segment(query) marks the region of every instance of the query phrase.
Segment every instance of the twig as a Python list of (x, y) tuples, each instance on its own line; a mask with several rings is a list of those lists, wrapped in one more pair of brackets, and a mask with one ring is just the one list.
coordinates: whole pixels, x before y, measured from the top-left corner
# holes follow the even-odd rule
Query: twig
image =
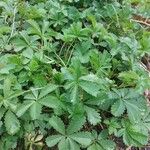
[(140, 65), (144, 70), (150, 74), (150, 72), (147, 68), (146, 65), (141, 62), (139, 63)]
[(112, 5), (113, 10), (114, 9), (116, 17), (117, 22), (117, 26), (120, 28), (119, 18), (115, 7)]
[(67, 67), (71, 59), (74, 49), (74, 46), (71, 51), (67, 62)]
[(68, 54), (70, 49), (72, 46), (74, 42), (74, 40), (67, 49), (66, 51), (65, 58), (66, 58)]
[(9, 41), (12, 37), (14, 33), (15, 25), (16, 11), (17, 13), (16, 9), (17, 11), (17, 6), (15, 6), (13, 13), (13, 17), (12, 24), (10, 38), (9, 36), (8, 43)]
[(64, 67), (68, 67), (67, 66), (63, 60), (61, 58), (55, 51), (54, 53), (56, 56), (60, 61)]
[(150, 24), (145, 21), (144, 22), (139, 20), (131, 19), (130, 18), (131, 21), (139, 23), (150, 27)]
[(59, 55), (60, 56), (64, 47), (65, 47), (65, 42), (64, 42), (60, 50)]

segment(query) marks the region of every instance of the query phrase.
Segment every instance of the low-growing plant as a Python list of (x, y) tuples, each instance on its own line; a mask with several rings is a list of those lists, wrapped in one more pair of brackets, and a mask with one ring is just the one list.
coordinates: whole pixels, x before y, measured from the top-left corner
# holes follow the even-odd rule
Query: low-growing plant
[(112, 150), (123, 145), (123, 149), (129, 146), (141, 147), (147, 144), (149, 139), (150, 123), (150, 111), (148, 99), (144, 95), (144, 91), (150, 89), (150, 81), (149, 72), (141, 61), (144, 56), (150, 54), (150, 35), (148, 28), (135, 21), (132, 17), (136, 14), (141, 16), (148, 17), (150, 13), (148, 8), (149, 2), (145, 0), (140, 1), (132, 0), (74, 0), (32, 0), (28, 1), (20, 0), (1, 0), (0, 3), (0, 150), (8, 150), (12, 149), (24, 150), (45, 150), (49, 149), (62, 150)]

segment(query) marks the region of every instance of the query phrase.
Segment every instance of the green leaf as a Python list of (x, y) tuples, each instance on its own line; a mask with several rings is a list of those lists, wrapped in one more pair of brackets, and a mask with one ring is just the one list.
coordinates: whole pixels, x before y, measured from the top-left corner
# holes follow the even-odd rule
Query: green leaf
[(11, 64), (6, 65), (5, 67), (1, 67), (0, 70), (0, 74), (9, 74), (11, 70), (15, 68), (15, 65)]
[(101, 122), (101, 118), (99, 113), (94, 109), (86, 106), (85, 108), (87, 115), (88, 120), (92, 125), (96, 125)]
[(70, 28), (63, 30), (64, 33), (63, 40), (67, 42), (74, 41), (72, 40), (79, 39), (80, 41), (83, 40), (88, 39), (88, 34), (90, 33), (90, 29), (88, 28), (82, 28), (82, 23), (80, 22), (75, 23), (71, 24)]
[(81, 81), (80, 83), (80, 87), (85, 91), (91, 95), (96, 97), (98, 95), (100, 87), (98, 87), (100, 86), (95, 83), (91, 83), (87, 81)]
[(31, 59), (30, 63), (28, 65), (29, 69), (31, 72), (35, 71), (39, 68), (39, 64), (38, 63), (35, 59)]
[(0, 120), (1, 120), (3, 116), (6, 111), (6, 109), (2, 107), (1, 109), (0, 107)]
[[(114, 150), (115, 148), (115, 143), (113, 141), (105, 139), (100, 139), (98, 142), (99, 146), (99, 150)], [(109, 143), (109, 144), (108, 145), (108, 143)]]
[(35, 101), (30, 107), (30, 115), (33, 121), (34, 120), (41, 118), (40, 117), (41, 112), (42, 108), (42, 105)]
[(125, 103), (127, 110), (129, 118), (132, 122), (136, 122), (134, 123), (140, 122), (141, 118), (143, 117), (146, 112), (146, 100), (143, 98), (139, 96), (137, 99), (136, 101), (136, 99), (125, 101)]
[(124, 128), (123, 133), (123, 140), (125, 144), (130, 146), (131, 145), (139, 147), (138, 146), (146, 145), (148, 142), (148, 132), (145, 130), (141, 130), (141, 127), (140, 126), (131, 124), (128, 120), (124, 120), (123, 124)]
[(0, 120), (0, 130), (3, 124), (2, 120), (1, 122)]
[(64, 136), (58, 135), (53, 135), (46, 138), (46, 143), (48, 147), (52, 147), (56, 145), (63, 137)]
[(84, 146), (87, 146), (91, 144), (91, 134), (88, 132), (78, 132), (80, 133), (75, 133), (69, 136), (71, 138), (77, 142), (78, 143)]
[(25, 101), (24, 102), (24, 103), (20, 105), (17, 111), (16, 115), (19, 117), (21, 117), (31, 106), (34, 102), (35, 101), (27, 100)]
[[(101, 141), (95, 144), (93, 144), (89, 147), (88, 148), (87, 150), (114, 150), (115, 149), (115, 145), (112, 141), (108, 140), (101, 140)], [(109, 144), (108, 145), (108, 143), (109, 143)]]
[(60, 108), (61, 107), (61, 103), (60, 102), (57, 98), (58, 97), (50, 96), (46, 96), (46, 97), (39, 99), (38, 102), (39, 103), (47, 107), (52, 108), (58, 108), (59, 107)]
[(78, 144), (76, 142), (69, 138), (69, 142), (70, 148), (69, 150), (80, 150), (80, 148)]
[(90, 74), (85, 76), (80, 77), (80, 81), (79, 84), (81, 88), (91, 95), (95, 96), (95, 98), (98, 94), (100, 89), (101, 89), (100, 82), (99, 78), (95, 75), (94, 74)]
[(40, 36), (41, 36), (42, 32), (41, 34), (41, 30), (38, 23), (36, 21), (32, 20), (28, 20), (27, 22), (33, 27), (31, 28), (30, 29), (29, 27), (28, 32), (32, 34), (36, 34)]
[(113, 134), (115, 134), (116, 135), (119, 128), (120, 130), (121, 126), (120, 121), (116, 118), (111, 118), (113, 119), (108, 120), (110, 119), (104, 120), (104, 122), (107, 126), (108, 124), (108, 130), (110, 135)]
[(115, 104), (113, 104), (111, 110), (112, 114), (116, 115), (114, 116), (120, 116), (124, 111), (126, 107), (127, 111), (127, 112), (130, 120), (135, 123), (140, 122), (140, 121), (143, 117), (146, 112), (147, 109), (146, 102), (145, 98), (141, 95), (137, 93), (137, 91), (133, 89), (126, 89), (128, 88), (124, 89), (115, 90), (115, 92), (112, 92), (111, 97), (111, 99), (116, 100)]
[(6, 33), (9, 33), (10, 31), (10, 27), (5, 25), (6, 26), (1, 26), (0, 29), (0, 36), (1, 36)]
[(65, 134), (65, 126), (63, 122), (59, 117), (55, 116), (54, 116), (50, 118), (49, 121), (50, 125), (57, 131), (62, 134)]
[(70, 134), (74, 133), (80, 130), (86, 121), (86, 120), (85, 116), (81, 115), (74, 115), (71, 119), (71, 120), (67, 129), (67, 133)]
[(10, 94), (11, 90), (11, 83), (12, 85), (11, 81), (11, 77), (10, 79), (9, 77), (5, 79), (4, 82), (3, 89), (4, 97), (8, 97), (11, 93)]
[(19, 121), (13, 112), (9, 111), (8, 110), (5, 116), (5, 126), (8, 133), (8, 134), (13, 135), (17, 133), (19, 131), (20, 127), (20, 122)]
[(59, 142), (58, 147), (58, 149), (61, 150), (69, 150), (69, 139), (67, 137), (66, 139), (64, 138)]
[(101, 150), (101, 149), (100, 145), (96, 143), (97, 144), (93, 144), (86, 149), (88, 150)]
[(33, 50), (30, 48), (28, 48), (22, 52), (22, 55), (27, 58), (30, 59), (32, 59), (33, 55)]
[(91, 48), (91, 44), (90, 39), (89, 41), (83, 42), (77, 45), (74, 53), (75, 57), (77, 57), (80, 61), (82, 63), (87, 63), (89, 60), (90, 55), (88, 54), (90, 53), (89, 49)]
[(44, 97), (45, 96), (58, 88), (58, 86), (53, 84), (50, 84), (48, 85), (42, 89), (39, 95), (39, 99)]
[(107, 130), (102, 130), (102, 132), (100, 132), (99, 136), (96, 131), (93, 131), (92, 133), (93, 141), (92, 139), (93, 143), (93, 144), (88, 147), (88, 150), (93, 150), (95, 148), (97, 150), (97, 149), (100, 150), (114, 150), (115, 148), (115, 143), (112, 141), (107, 139), (108, 135)]
[[(144, 124), (145, 127), (150, 131), (150, 109), (146, 114), (142, 120), (142, 124), (143, 124)], [(140, 125), (142, 126), (144, 126), (142, 125)]]
[(122, 72), (119, 74), (119, 78), (125, 83), (130, 85), (134, 85), (137, 81), (138, 79), (139, 81), (139, 76), (136, 72), (132, 71), (125, 71), (127, 72)]
[(80, 79), (84, 81), (88, 81), (92, 83), (97, 83), (98, 84), (99, 83), (99, 79), (98, 76), (91, 73), (92, 74), (90, 74), (80, 77)]
[(110, 53), (109, 53), (106, 51), (102, 52), (104, 53), (99, 53), (99, 52), (95, 50), (96, 51), (92, 51), (90, 55), (91, 57), (90, 61), (93, 69), (97, 72), (97, 74), (101, 76), (105, 76), (108, 75), (109, 71), (110, 68), (112, 67), (110, 63), (111, 59), (111, 57)]
[[(118, 144), (116, 139), (122, 140), (122, 145), (128, 145), (140, 148), (146, 144), (147, 139), (150, 128), (150, 121), (149, 108), (147, 99), (150, 86), (150, 77), (148, 72), (150, 59), (150, 33), (145, 26), (131, 19), (132, 16), (135, 20), (140, 17), (149, 18), (150, 14), (150, 9), (148, 0), (52, 0), (0, 0), (0, 128), (0, 150), (27, 149), (47, 149), (45, 139), (47, 138), (48, 149), (71, 150), (94, 150), (105, 150), (114, 149), (114, 143), (108, 139), (112, 139)], [(25, 143), (20, 146), (20, 140), (24, 138)], [(121, 121), (126, 119), (124, 125)], [(139, 14), (139, 16), (134, 15), (134, 13)]]
[(113, 104), (111, 108), (111, 113), (115, 116), (120, 116), (124, 113), (125, 109), (125, 106), (123, 101), (121, 100), (119, 100)]
[(32, 94), (26, 94), (24, 98), (28, 100), (35, 100), (35, 102), (38, 98), (39, 93), (38, 90), (35, 90), (31, 88)]
[(75, 104), (77, 103), (79, 98), (78, 97), (79, 92), (77, 91), (79, 90), (78, 85), (75, 85), (71, 90), (70, 98), (72, 103)]

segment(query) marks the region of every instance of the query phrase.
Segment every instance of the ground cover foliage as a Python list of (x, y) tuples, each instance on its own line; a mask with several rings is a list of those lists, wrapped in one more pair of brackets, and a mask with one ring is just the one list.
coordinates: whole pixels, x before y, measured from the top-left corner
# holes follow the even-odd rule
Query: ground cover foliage
[(24, 150), (54, 150), (112, 150), (118, 148), (118, 139), (124, 145), (124, 149), (129, 146), (142, 147), (148, 143), (150, 126), (150, 111), (147, 100), (144, 96), (144, 91), (150, 88), (150, 76), (141, 63), (141, 58), (150, 53), (150, 34), (147, 27), (135, 21), (133, 17), (136, 14), (148, 18), (150, 14), (150, 3), (145, 0), (134, 1), (126, 0), (118, 1), (112, 0), (27, 0), (1, 0), (0, 3), (0, 150), (8, 150), (13, 149)]

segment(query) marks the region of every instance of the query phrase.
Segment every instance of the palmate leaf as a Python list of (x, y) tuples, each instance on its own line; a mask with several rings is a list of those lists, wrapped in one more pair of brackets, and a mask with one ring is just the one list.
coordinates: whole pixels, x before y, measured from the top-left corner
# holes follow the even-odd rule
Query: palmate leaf
[[(141, 95), (145, 89), (149, 89), (149, 79), (148, 72), (138, 63), (141, 57), (149, 55), (150, 49), (150, 32), (140, 26), (147, 27), (129, 20), (133, 12), (137, 12), (141, 15), (147, 17), (148, 2), (143, 2), (149, 0), (119, 0), (114, 2), (113, 0), (28, 0), (0, 0), (0, 128), (0, 150), (26, 149), (83, 150), (112, 150), (117, 148), (113, 142), (108, 139), (112, 139), (117, 143), (118, 135), (122, 133), (120, 139), (125, 146), (130, 146), (141, 147), (146, 144), (149, 130), (150, 130), (150, 118), (147, 113), (146, 100)], [(101, 137), (101, 132), (99, 126), (104, 127), (104, 133)], [(108, 94), (114, 87), (113, 94)], [(124, 125), (120, 120), (126, 119)], [(9, 81), (9, 76), (13, 76), (13, 79)], [(138, 3), (138, 7), (131, 7), (137, 5)]]
[(8, 133), (8, 134), (13, 135), (17, 133), (20, 129), (20, 122), (19, 121), (13, 112), (9, 111), (8, 110), (5, 116), (5, 120), (4, 123), (5, 121), (5, 126)]
[[(52, 36), (56, 35), (56, 32), (52, 30), (49, 29), (49, 22), (44, 20), (41, 26), (34, 20), (30, 20), (26, 21), (32, 26), (29, 28), (28, 29), (28, 33), (30, 34), (37, 35), (41, 38), (43, 39), (41, 40), (46, 40), (44, 39), (49, 38), (50, 34)], [(48, 34), (45, 33), (48, 32)]]
[(15, 50), (16, 52), (29, 48), (33, 49), (36, 48), (37, 44), (38, 44), (37, 39), (38, 41), (39, 37), (35, 35), (31, 37), (30, 35), (29, 37), (26, 31), (21, 31), (23, 32), (20, 32), (21, 37), (20, 38), (18, 37), (13, 40), (13, 42), (15, 46)]
[(136, 72), (132, 71), (125, 71), (127, 72), (122, 72), (119, 74), (119, 78), (125, 83), (130, 85), (134, 85), (139, 79), (139, 76)]
[(101, 76), (103, 75), (103, 76), (108, 74), (109, 69), (112, 67), (110, 63), (112, 58), (111, 59), (111, 55), (106, 51), (105, 51), (102, 53), (100, 53), (96, 51), (92, 51), (90, 54), (91, 57), (90, 62), (93, 68), (97, 73), (97, 74)]
[(13, 83), (12, 84), (13, 80), (13, 76), (8, 76), (10, 77), (5, 78), (3, 86), (3, 96), (5, 97), (1, 97), (1, 103), (0, 105), (2, 105), (6, 108), (10, 108), (11, 110), (15, 111), (17, 107), (17, 95), (18, 97), (20, 93), (21, 96), (22, 92), (23, 91), (17, 90), (15, 91), (11, 88)]
[(97, 130), (96, 132), (95, 129), (92, 133), (92, 144), (89, 146), (87, 150), (114, 150), (115, 148), (115, 143), (112, 141), (108, 139), (107, 140), (108, 135), (106, 130), (102, 130), (98, 136)]
[(122, 132), (123, 138), (123, 140), (125, 144), (131, 146), (129, 145), (138, 146), (146, 145), (148, 142), (148, 132), (145, 130), (141, 130), (141, 127), (140, 126), (131, 124), (128, 120), (123, 120), (123, 124), (124, 128)]
[(135, 90), (131, 89), (122, 89), (115, 91), (116, 92), (112, 95), (111, 96), (116, 99), (116, 102), (112, 105), (111, 110), (111, 111), (114, 116), (121, 116), (124, 112), (126, 108), (128, 115), (128, 116), (130, 120), (131, 121), (135, 123), (140, 122), (140, 121), (145, 113), (146, 113), (147, 110), (146, 101), (144, 97), (138, 94), (137, 93)]
[[(83, 68), (79, 60), (78, 59), (74, 59), (72, 62), (70, 70), (65, 68), (62, 69), (62, 72), (64, 76), (65, 80), (67, 80), (68, 81), (66, 85), (65, 84), (65, 89), (69, 90), (67, 89), (69, 89), (70, 93), (70, 99), (73, 104), (76, 104), (78, 102), (79, 98), (80, 88), (82, 85), (80, 87), (80, 82), (83, 80), (78, 81), (82, 74), (84, 73), (85, 69), (86, 68)], [(87, 84), (87, 88), (83, 85), (90, 93), (90, 88), (89, 90), (88, 86)]]
[(118, 118), (111, 118), (113, 119), (108, 120), (110, 119), (104, 120), (104, 122), (107, 126), (108, 124), (108, 131), (110, 135), (113, 134), (115, 134), (116, 136), (116, 134), (119, 128), (120, 130), (121, 126), (119, 119), (118, 121)]
[(60, 107), (60, 104), (57, 98), (52, 96), (47, 96), (50, 92), (54, 91), (57, 87), (56, 85), (50, 84), (49, 84), (40, 91), (40, 95), (38, 90), (31, 89), (32, 93), (30, 94), (26, 94), (24, 98), (27, 99), (21, 104), (20, 104), (17, 110), (16, 114), (19, 118), (20, 117), (28, 110), (30, 110), (30, 115), (32, 119), (33, 120), (38, 119), (40, 116), (41, 110), (43, 105), (47, 107), (54, 108), (58, 107), (59, 105)]
[(82, 23), (80, 22), (75, 23), (71, 24), (70, 28), (64, 30), (63, 33), (64, 31), (63, 40), (67, 42), (72, 41), (76, 39), (79, 39), (80, 41), (83, 40), (88, 39), (88, 36), (90, 32), (90, 29), (88, 28), (82, 28)]

